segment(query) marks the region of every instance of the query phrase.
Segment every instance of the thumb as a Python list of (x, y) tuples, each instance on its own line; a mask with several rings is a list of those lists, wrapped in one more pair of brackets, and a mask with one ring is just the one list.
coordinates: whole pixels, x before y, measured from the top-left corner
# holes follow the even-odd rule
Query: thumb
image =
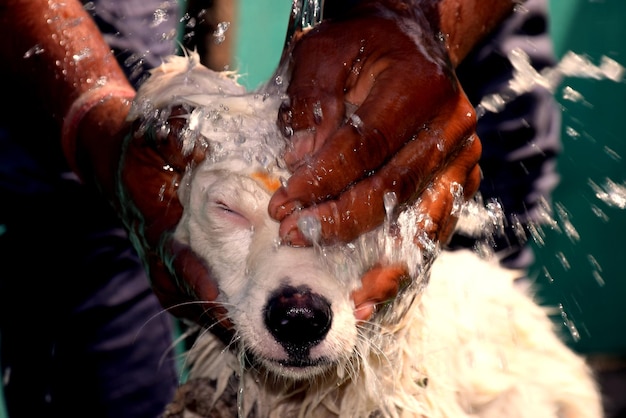
[(405, 267), (400, 265), (382, 266), (378, 265), (373, 268), (364, 274), (362, 278), (362, 287), (353, 292), (352, 296), (355, 306), (355, 316), (358, 321), (366, 321), (375, 313), (376, 305), (392, 299), (397, 296), (402, 284), (408, 277), (408, 273)]

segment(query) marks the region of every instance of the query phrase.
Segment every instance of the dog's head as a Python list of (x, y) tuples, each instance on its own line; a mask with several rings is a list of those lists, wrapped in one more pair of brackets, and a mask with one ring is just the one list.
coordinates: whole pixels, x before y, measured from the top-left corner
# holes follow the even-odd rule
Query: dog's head
[[(181, 185), (179, 194), (185, 210), (175, 235), (206, 261), (220, 288), (219, 302), (224, 306), (235, 329), (236, 344), (255, 364), (274, 374), (299, 379), (317, 375), (331, 368), (345, 365), (345, 370), (350, 370), (355, 356), (365, 354), (358, 346), (367, 327), (379, 329), (379, 325), (357, 323), (351, 293), (359, 287), (362, 274), (382, 260), (392, 262), (401, 236), (415, 236), (415, 215), (405, 210), (394, 223), (394, 230), (410, 229), (403, 234), (389, 234), (381, 230), (366, 234), (351, 244), (295, 248), (280, 243), (277, 223), (268, 215), (269, 197), (289, 174), (282, 168), (281, 155), (286, 143), (275, 122), (281, 96), (272, 94), (245, 93), (235, 81), (198, 65), (191, 59), (176, 57), (169, 64), (157, 70), (139, 92), (132, 118), (141, 118), (157, 113), (161, 122), (173, 106), (182, 104), (194, 109), (186, 116), (193, 141), (202, 141), (208, 151), (206, 161), (190, 169)], [(378, 321), (401, 317), (402, 308), (396, 304), (386, 317), (379, 312)], [(319, 226), (311, 219), (301, 225), (311, 237)], [(406, 261), (414, 277), (419, 275), (414, 266), (420, 266), (421, 258)], [(424, 284), (414, 279), (416, 289)]]
[(350, 293), (356, 287), (358, 276), (335, 275), (326, 264), (319, 248), (295, 248), (280, 244), (278, 237), (278, 223), (269, 217), (267, 209), (275, 178), (268, 178), (266, 172), (250, 171), (250, 166), (241, 161), (229, 159), (218, 163), (210, 163), (196, 169), (188, 185), (185, 216), (177, 231), (179, 238), (188, 242), (197, 253), (208, 262), (212, 273), (218, 281), (221, 294), (219, 300), (227, 310), (229, 318), (234, 325), (240, 346), (267, 369), (294, 377), (301, 377), (315, 373), (351, 354), (355, 343), (357, 330)]

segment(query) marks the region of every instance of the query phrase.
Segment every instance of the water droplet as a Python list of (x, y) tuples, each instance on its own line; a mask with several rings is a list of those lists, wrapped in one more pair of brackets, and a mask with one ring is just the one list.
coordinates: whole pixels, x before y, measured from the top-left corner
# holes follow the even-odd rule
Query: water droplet
[(575, 90), (571, 87), (567, 86), (563, 88), (562, 94), (562, 98), (569, 101), (574, 102), (584, 102), (584, 98), (583, 98), (582, 94)]
[(313, 243), (318, 243), (320, 239), (321, 235), (321, 225), (320, 221), (316, 218), (312, 216), (303, 216), (299, 218), (297, 224), (299, 229), (304, 236), (307, 240)]
[(318, 100), (314, 105), (313, 108), (313, 113), (314, 119), (317, 124), (321, 123), (323, 119), (323, 112), (321, 104)]
[(594, 270), (593, 272), (592, 270), (592, 275), (598, 284), (602, 287), (605, 285), (605, 282), (600, 272), (596, 270)]
[(551, 283), (555, 282), (554, 281), (554, 279), (548, 270), (547, 267), (543, 266), (542, 265), (542, 270), (544, 274), (544, 275), (548, 280)]
[(604, 146), (603, 149), (604, 152), (612, 159), (616, 161), (621, 161), (622, 158), (621, 157), (616, 151), (607, 146)]
[(359, 131), (360, 131), (363, 126), (363, 122), (361, 118), (356, 114), (352, 114), (349, 119), (349, 121), (350, 125), (351, 125)]
[(164, 184), (162, 184), (159, 190), (158, 196), (158, 200), (159, 202), (163, 202), (164, 200), (165, 193), (167, 189), (166, 185)]
[(569, 262), (567, 258), (563, 252), (559, 251), (557, 252), (556, 252), (555, 256), (561, 264), (564, 269), (565, 270), (569, 270), (571, 267)]
[(601, 63), (600, 68), (605, 77), (613, 81), (618, 82), (623, 81), (625, 70), (623, 66), (616, 61), (604, 55), (601, 59)]
[[(497, 113), (504, 109), (505, 103), (506, 105), (504, 98), (499, 94), (493, 94), (486, 97), (480, 102), (479, 107), (489, 112)], [(481, 113), (484, 114), (484, 112)]]
[(31, 58), (32, 56), (41, 54), (45, 51), (44, 50), (41, 46), (37, 44), (28, 50), (23, 56), (23, 58), (28, 59), (26, 58)]
[(153, 28), (158, 26), (167, 21), (169, 18), (167, 11), (167, 10), (161, 8), (157, 9), (153, 12), (153, 18), (152, 22), (150, 26), (151, 27)]
[(576, 130), (570, 126), (567, 126), (565, 129), (566, 135), (573, 139), (577, 139), (580, 137), (580, 133)]
[(601, 187), (591, 180), (589, 180), (589, 184), (595, 194), (596, 198), (597, 198), (606, 204), (611, 207), (622, 209), (626, 209), (626, 184), (618, 184), (607, 178)]
[(225, 34), (229, 28), (230, 26), (230, 22), (223, 21), (223, 22), (218, 23), (215, 30), (212, 35), (214, 39), (214, 43), (216, 44), (220, 44), (224, 42), (226, 38)]
[(387, 237), (392, 234), (392, 228), (396, 221), (394, 214), (398, 205), (398, 201), (397, 196), (395, 192), (386, 192), (383, 196), (383, 202), (386, 214), (383, 227), (385, 232), (384, 231), (385, 237)]
[(389, 222), (393, 220), (393, 214), (398, 205), (398, 201), (397, 196), (395, 192), (386, 192), (383, 196), (383, 201), (386, 214), (386, 218)]
[(560, 221), (559, 223), (562, 227), (566, 235), (572, 242), (576, 242), (580, 241), (580, 236), (570, 219), (570, 214), (560, 202), (555, 203), (555, 208)]
[(78, 62), (90, 57), (91, 55), (91, 49), (87, 48), (83, 48), (77, 53), (73, 55), (72, 56), (72, 60), (73, 58), (74, 62)]
[(609, 218), (607, 214), (601, 209), (596, 205), (592, 204), (591, 203), (590, 207), (593, 214), (597, 217), (604, 222), (608, 222)]
[(461, 209), (464, 205), (465, 201), (463, 191), (463, 186), (457, 182), (453, 182), (450, 186), (450, 192), (453, 198), (453, 204), (451, 212), (451, 216), (456, 216), (460, 213)]
[(522, 222), (517, 214), (512, 214), (511, 219), (511, 228), (513, 231), (515, 236), (520, 243), (525, 243), (528, 239)]
[(559, 308), (563, 322), (563, 323), (569, 331), (574, 341), (579, 341), (581, 337), (579, 332), (576, 326), (573, 321), (569, 318), (562, 304), (559, 304)]

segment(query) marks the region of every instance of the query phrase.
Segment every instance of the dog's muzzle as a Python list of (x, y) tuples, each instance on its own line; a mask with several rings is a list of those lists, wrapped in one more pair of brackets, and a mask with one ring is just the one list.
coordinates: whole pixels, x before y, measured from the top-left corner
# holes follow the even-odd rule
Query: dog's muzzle
[(312, 292), (308, 287), (301, 287), (283, 286), (271, 296), (264, 310), (265, 325), (274, 338), (286, 351), (292, 366), (307, 366), (310, 349), (322, 341), (330, 329), (332, 322), (332, 313), (331, 306), (327, 299), (320, 295)]

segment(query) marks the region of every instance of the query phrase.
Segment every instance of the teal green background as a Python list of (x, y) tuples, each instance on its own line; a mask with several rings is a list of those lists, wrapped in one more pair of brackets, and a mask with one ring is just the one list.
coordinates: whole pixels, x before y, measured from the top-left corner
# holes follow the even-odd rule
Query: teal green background
[(239, 17), (241, 22), (239, 26), (240, 30), (236, 33), (237, 38), (234, 56), (234, 67), (242, 76), (239, 81), (249, 89), (253, 89), (269, 79), (277, 67), (285, 40), (292, 0), (240, 0)]
[[(608, 178), (618, 184), (626, 186), (626, 136), (622, 125), (626, 122), (626, 85), (624, 81), (566, 78), (555, 94), (563, 109), (563, 151), (557, 165), (562, 179), (553, 196), (554, 202), (566, 210), (570, 221), (580, 236), (579, 241), (571, 239), (562, 231), (546, 229), (545, 245), (536, 245), (537, 262), (531, 270), (531, 277), (535, 277), (539, 286), (539, 298), (552, 307), (562, 304), (565, 313), (581, 336), (575, 338), (565, 325), (562, 315), (555, 316), (571, 346), (582, 353), (597, 353), (626, 355), (626, 246), (624, 242), (626, 233), (626, 210), (610, 206), (598, 199), (590, 185), (590, 181), (602, 186)], [(622, 0), (589, 1), (577, 0), (552, 0), (550, 4), (554, 44), (559, 57), (569, 50), (586, 56), (598, 66), (603, 55), (626, 66), (626, 2)], [(582, 95), (585, 101), (573, 102), (561, 98), (564, 86), (571, 87)]]

